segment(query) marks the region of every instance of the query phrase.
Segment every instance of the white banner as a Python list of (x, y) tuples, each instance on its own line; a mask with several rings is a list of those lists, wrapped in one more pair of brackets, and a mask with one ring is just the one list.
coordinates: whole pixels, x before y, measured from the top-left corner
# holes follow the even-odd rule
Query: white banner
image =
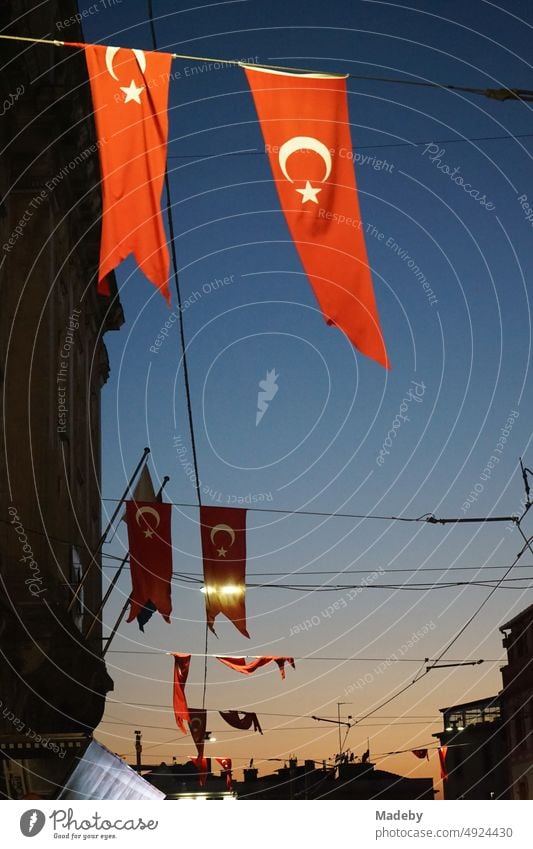
[(216, 843), (217, 849), (261, 849), (275, 845), (290, 847), (337, 845), (365, 849), (370, 846), (420, 848), (489, 846), (530, 849), (532, 842), (530, 823), (532, 804), (527, 802), (389, 802), (382, 804), (366, 801), (348, 801), (284, 802), (250, 801), (236, 807), (223, 802), (235, 800), (229, 796), (210, 806), (207, 814), (194, 803), (205, 799), (197, 797), (186, 801), (128, 802), (115, 801), (45, 802), (5, 802), (2, 808), (2, 845), (6, 847), (56, 847), (64, 841), (101, 846), (103, 842), (115, 847), (181, 847), (189, 839), (196, 845)]

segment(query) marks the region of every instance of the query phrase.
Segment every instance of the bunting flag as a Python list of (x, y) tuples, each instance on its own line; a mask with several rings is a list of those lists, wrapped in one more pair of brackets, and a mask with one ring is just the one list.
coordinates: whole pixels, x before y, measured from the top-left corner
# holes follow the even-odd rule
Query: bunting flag
[[(155, 494), (153, 483), (146, 463), (143, 467), (133, 494), (133, 498), (134, 502), (146, 502), (151, 504), (155, 502), (162, 503), (162, 497)], [(148, 600), (137, 614), (137, 621), (140, 630), (144, 633), (144, 627), (151, 618), (157, 608), (151, 600)], [(123, 520), (127, 521), (127, 513), (124, 513)]]
[(184, 722), (190, 722), (190, 716), (185, 694), (185, 685), (187, 680), (190, 665), (191, 655), (187, 654), (171, 653), (175, 660), (174, 667), (173, 706), (177, 725), (184, 734), (188, 734)]
[(250, 638), (246, 626), (245, 590), (246, 549), (246, 509), (215, 507), (200, 507), (201, 536), (203, 556), (204, 582), (207, 623), (210, 630), (214, 633), (214, 620), (219, 613), (223, 613), (245, 637)]
[(209, 771), (209, 762), (207, 758), (202, 757), (198, 756), (199, 757), (191, 757), (191, 761), (194, 765), (198, 771), (199, 775), (199, 781), (201, 787), (205, 786), (207, 778)]
[(191, 734), (196, 746), (199, 758), (203, 758), (206, 729), (207, 714), (205, 709), (189, 709), (189, 718), (188, 723)]
[(429, 755), (428, 750), (429, 749), (425, 748), (424, 749), (420, 749), (412, 750), (413, 755), (418, 758), (421, 759), (427, 759), (429, 762)]
[(267, 70), (243, 65), (253, 97), (279, 198), (292, 238), (327, 323), (338, 327), (362, 353), (386, 367), (390, 367), (380, 326), (366, 250), (354, 172), (345, 78), (320, 74), (294, 74)]
[(128, 623), (137, 617), (140, 629), (144, 631), (144, 626), (154, 611), (158, 610), (166, 621), (170, 623), (170, 614), (172, 609), (171, 596), (172, 558), (171, 529), (171, 506), (155, 499), (155, 495), (147, 501), (135, 500), (126, 502), (126, 519), (128, 532), (132, 586)]
[(263, 733), (256, 713), (237, 711), (219, 711), (220, 715), (224, 720), (228, 724), (232, 727), (241, 730), (249, 730), (253, 727), (253, 732), (258, 732), (262, 735)]
[(142, 271), (170, 302), (168, 283), (169, 271), (169, 256), (160, 205), (164, 178), (168, 129), (168, 92), (172, 55), (168, 53), (67, 42), (68, 46), (84, 48), (90, 82), (98, 142), (103, 203), (98, 288), (100, 293), (110, 295), (106, 276), (132, 252)]
[(257, 669), (273, 661), (276, 663), (280, 671), (282, 679), (285, 679), (285, 663), (289, 663), (295, 669), (294, 657), (276, 656), (262, 656), (246, 664), (246, 658), (242, 657), (217, 657), (218, 660), (229, 667), (244, 674), (250, 675)]
[(447, 746), (443, 746), (438, 749), (438, 753), (440, 765), (440, 775), (443, 780), (448, 780), (448, 776), (446, 768), (446, 762)]
[(232, 777), (232, 760), (228, 758), (216, 758), (217, 763), (220, 765), (226, 777), (226, 783), (227, 789), (231, 792), (233, 788)]

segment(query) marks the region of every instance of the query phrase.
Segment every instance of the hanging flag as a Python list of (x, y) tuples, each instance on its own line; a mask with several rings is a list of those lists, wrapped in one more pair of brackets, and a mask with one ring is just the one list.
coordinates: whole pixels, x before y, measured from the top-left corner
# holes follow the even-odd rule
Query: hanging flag
[(209, 771), (209, 762), (207, 758), (202, 757), (191, 757), (190, 759), (198, 771), (199, 775), (199, 781), (201, 787), (205, 786), (207, 778)]
[[(156, 502), (161, 503), (162, 499), (161, 495), (156, 495), (151, 477), (146, 463), (143, 467), (134, 491), (133, 498), (134, 502), (144, 502), (151, 503)], [(140, 630), (144, 633), (144, 627), (151, 618), (157, 608), (151, 600), (148, 600), (136, 616)], [(127, 517), (126, 511), (122, 517), (125, 522)]]
[(126, 502), (126, 519), (128, 532), (132, 586), (128, 623), (137, 618), (142, 631), (153, 610), (158, 610), (166, 621), (170, 623), (170, 614), (172, 609), (171, 594), (172, 560), (171, 527), (171, 505), (156, 500), (142, 501), (135, 500)]
[(354, 170), (345, 78), (320, 74), (290, 74), (243, 65), (254, 100), (280, 202), (293, 240), (327, 323), (339, 327), (361, 352), (386, 367), (390, 366), (380, 326), (366, 250)]
[(429, 762), (429, 755), (428, 750), (429, 749), (425, 748), (424, 749), (420, 749), (412, 750), (413, 755), (418, 758), (421, 759), (427, 759)]
[(217, 763), (220, 765), (226, 777), (226, 783), (227, 789), (231, 792), (233, 788), (232, 779), (232, 760), (228, 758), (216, 758)]
[(214, 634), (214, 620), (219, 613), (223, 613), (243, 635), (249, 638), (249, 634), (246, 628), (245, 586), (246, 552), (246, 510), (238, 508), (203, 507), (200, 510), (200, 514), (207, 624)]
[(199, 758), (203, 758), (206, 729), (207, 714), (205, 709), (193, 709), (189, 708), (189, 718), (188, 722), (191, 734), (196, 746)]
[(246, 664), (246, 658), (242, 657), (217, 657), (218, 660), (229, 667), (244, 674), (251, 674), (257, 669), (271, 662), (275, 662), (280, 670), (282, 679), (285, 679), (285, 663), (289, 663), (295, 669), (294, 657), (276, 656), (262, 656)]
[(249, 730), (253, 727), (253, 731), (263, 734), (257, 715), (251, 712), (233, 711), (219, 711), (221, 717), (232, 727), (241, 730)]
[(144, 633), (144, 627), (151, 618), (153, 614), (157, 609), (153, 602), (150, 599), (142, 608), (139, 612), (137, 616), (137, 620), (140, 631)]
[(189, 711), (185, 695), (185, 685), (187, 680), (190, 665), (191, 655), (187, 654), (172, 653), (174, 662), (173, 706), (177, 725), (184, 734), (188, 734), (184, 722), (190, 722)]
[(440, 772), (442, 780), (448, 780), (448, 776), (446, 768), (446, 762), (447, 746), (443, 746), (438, 749), (438, 753), (440, 765)]
[(84, 49), (89, 74), (98, 141), (103, 201), (98, 289), (100, 293), (110, 295), (106, 276), (132, 253), (142, 271), (170, 302), (168, 283), (169, 271), (169, 256), (160, 205), (164, 178), (168, 129), (168, 88), (172, 55), (167, 53), (76, 43), (66, 44)]

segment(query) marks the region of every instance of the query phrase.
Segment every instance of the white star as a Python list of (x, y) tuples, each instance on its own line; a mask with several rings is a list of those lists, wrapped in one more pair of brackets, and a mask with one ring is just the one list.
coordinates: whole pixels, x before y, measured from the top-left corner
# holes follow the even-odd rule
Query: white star
[(152, 538), (154, 534), (154, 532), (152, 529), (148, 529), (144, 531), (145, 538)]
[(296, 191), (302, 195), (302, 204), (311, 201), (318, 204), (317, 194), (323, 189), (319, 188), (314, 188), (308, 180), (304, 189), (296, 189)]
[(137, 87), (133, 79), (129, 87), (120, 87), (126, 96), (123, 103), (127, 103), (131, 101), (134, 101), (139, 104), (141, 103), (140, 96), (145, 87)]
[(226, 557), (227, 551), (227, 550), (222, 547), (216, 551), (218, 552), (218, 557)]

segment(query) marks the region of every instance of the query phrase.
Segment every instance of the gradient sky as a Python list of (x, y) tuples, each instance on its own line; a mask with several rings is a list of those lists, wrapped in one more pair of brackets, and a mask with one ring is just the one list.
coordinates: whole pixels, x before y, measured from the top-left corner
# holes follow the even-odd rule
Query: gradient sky
[[(531, 315), (528, 294), (533, 230), (518, 199), (525, 194), (532, 205), (531, 105), (432, 88), (348, 79), (353, 149), (362, 155), (356, 173), (379, 312), (392, 366), (390, 373), (357, 353), (340, 332), (325, 325), (281, 214), (250, 92), (240, 68), (217, 69), (186, 59), (174, 62), (170, 96), (169, 168), (182, 300), (199, 291), (183, 311), (203, 503), (235, 504), (236, 498), (261, 497), (276, 509), (415, 517), (431, 512), (440, 517), (506, 515), (519, 510), (523, 492), (518, 456), (531, 464)], [(499, 578), (522, 546), (519, 532), (506, 524), (447, 526), (250, 512), (248, 516), (249, 582), (373, 583), (350, 600), (346, 590), (317, 593), (250, 587), (247, 598), (250, 642), (221, 617), (209, 652), (387, 658), (395, 652), (403, 661), (382, 667), (375, 660), (298, 660), (284, 683), (269, 667), (246, 679), (210, 659), (207, 708), (249, 708), (260, 714), (265, 736), (236, 734), (213, 712), (208, 724), (218, 738), (207, 754), (232, 757), (239, 768), (253, 757), (262, 771), (277, 767), (265, 758), (330, 758), (338, 749), (336, 726), (305, 717), (335, 715), (340, 700), (344, 716), (361, 717), (412, 679), (427, 657), (436, 658), (490, 591), (485, 586), (427, 590), (379, 589), (379, 585)], [(480, 88), (533, 88), (530, 54), (533, 14), (529, 2), (422, 3), (284, 1), (186, 4), (153, 0), (158, 48), (173, 52)], [(166, 498), (192, 506), (173, 510), (174, 570), (201, 575), (200, 542), (195, 490), (175, 451), (177, 435), (191, 454), (177, 325), (156, 354), (149, 350), (169, 314), (162, 298), (129, 260), (117, 270), (126, 325), (107, 339), (112, 374), (103, 394), (103, 490), (105, 498), (118, 499), (144, 445), (151, 445), (153, 478), (170, 475)], [(383, 758), (386, 752), (431, 744), (441, 726), (439, 707), (495, 694), (500, 688), (501, 624), (532, 602), (530, 555), (511, 576), (525, 579), (499, 589), (445, 659), (487, 659), (485, 665), (432, 672), (409, 691), (350, 732), (346, 745), (360, 756), (370, 740), (371, 757), (382, 768), (412, 776), (438, 775), (435, 753), (429, 766), (409, 754)], [(203, 652), (203, 598), (196, 587), (176, 579), (171, 627), (155, 616), (142, 636), (135, 625), (122, 625), (107, 660), (116, 685), (97, 736), (114, 751), (133, 756), (133, 728), (142, 728), (145, 760), (185, 759), (195, 748), (175, 727), (171, 707), (172, 662), (164, 651)], [(123, 0), (85, 19), (85, 40), (151, 49), (146, 3)], [(272, 368), (277, 371), (279, 391), (258, 427), (255, 422), (258, 384)], [(419, 391), (382, 466), (375, 462), (395, 418), (415, 381)], [(438, 145), (440, 161), (461, 174), (487, 201), (472, 198), (432, 161), (430, 144)], [(203, 659), (194, 658), (187, 689), (190, 706), (201, 704)], [(427, 278), (438, 301), (433, 303), (391, 241), (407, 252)], [(106, 624), (112, 624), (130, 587), (127, 574), (106, 610)], [(513, 424), (491, 475), (480, 478), (513, 411)], [(127, 543), (123, 524), (104, 552), (119, 556)], [(464, 503), (477, 484), (477, 499), (465, 513)], [(418, 629), (424, 634), (413, 646), (404, 646)], [(105, 582), (113, 575), (113, 560), (106, 560)], [(313, 627), (297, 634), (295, 627), (308, 619)]]

